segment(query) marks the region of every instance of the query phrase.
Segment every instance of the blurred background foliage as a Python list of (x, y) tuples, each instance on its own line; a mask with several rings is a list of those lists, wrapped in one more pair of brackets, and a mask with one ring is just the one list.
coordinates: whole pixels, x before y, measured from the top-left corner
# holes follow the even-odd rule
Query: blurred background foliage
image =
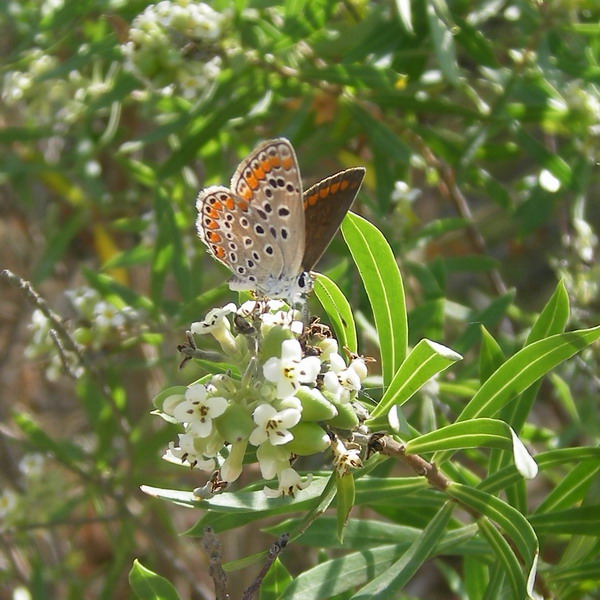
[[(294, 143), (307, 186), (341, 168), (364, 164), (368, 176), (354, 208), (384, 232), (399, 260), (407, 289), (411, 343), (428, 336), (468, 356), (477, 349), (481, 324), (492, 330), (507, 355), (522, 343), (534, 317), (562, 277), (572, 302), (571, 329), (598, 324), (600, 272), (598, 264), (600, 125), (600, 7), (596, 0), (446, 2), (298, 0), (280, 3), (265, 0), (165, 1), (153, 4), (137, 0), (14, 0), (0, 4), (2, 63), (0, 117), (0, 265), (29, 280), (65, 321), (86, 360), (68, 347), (58, 354), (47, 319), (13, 286), (1, 283), (2, 542), (0, 597), (25, 589), (35, 598), (130, 598), (127, 574), (135, 557), (173, 581), (183, 597), (212, 597), (204, 560), (196, 539), (178, 537), (199, 515), (143, 496), (140, 484), (189, 489), (201, 484), (195, 474), (161, 463), (160, 455), (176, 431), (150, 415), (152, 397), (166, 384), (187, 384), (202, 370), (191, 365), (179, 372), (177, 348), (189, 323), (229, 297), (225, 269), (209, 258), (194, 232), (195, 195), (205, 185), (228, 182), (239, 160), (261, 140), (284, 135)], [(543, 388), (544, 401), (536, 413), (540, 441), (557, 438), (559, 446), (598, 440), (598, 351), (591, 349)], [(319, 266), (348, 294), (361, 328), (361, 352), (377, 356), (368, 305), (341, 239), (336, 239)], [(272, 539), (243, 529), (223, 537), (229, 560), (266, 548)], [(449, 588), (442, 571), (419, 578), (428, 598)], [(424, 431), (436, 405), (425, 398), (409, 418)], [(464, 361), (453, 377), (476, 378), (476, 361)], [(462, 400), (445, 398), (453, 410)]]

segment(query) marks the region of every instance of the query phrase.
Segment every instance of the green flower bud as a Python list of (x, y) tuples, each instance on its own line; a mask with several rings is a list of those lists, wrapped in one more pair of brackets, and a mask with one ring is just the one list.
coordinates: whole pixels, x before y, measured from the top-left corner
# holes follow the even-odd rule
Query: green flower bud
[(300, 401), (302, 405), (302, 421), (327, 421), (338, 415), (338, 410), (330, 401), (326, 399), (320, 391), (315, 388), (310, 389), (305, 386), (301, 386), (299, 390), (296, 392), (296, 396)]
[(332, 401), (333, 405), (337, 408), (338, 414), (327, 422), (328, 425), (341, 429), (352, 431), (359, 423), (359, 421), (352, 403), (349, 402), (344, 404), (334, 401), (332, 397), (328, 392), (323, 392), (324, 396), (328, 399)]
[(263, 340), (260, 356), (260, 360), (262, 363), (266, 362), (269, 358), (274, 357), (281, 358), (282, 345), (283, 341), (290, 339), (294, 339), (294, 336), (290, 329), (279, 326), (274, 326), (268, 331)]
[(86, 346), (90, 345), (96, 336), (95, 335), (90, 328), (86, 327), (78, 327), (73, 333), (74, 339), (80, 344)]
[(326, 432), (317, 423), (311, 422), (301, 422), (289, 430), (294, 435), (294, 439), (282, 447), (287, 450), (301, 456), (309, 455), (324, 451), (330, 444), (330, 439)]
[(223, 414), (214, 419), (219, 435), (226, 441), (230, 443), (235, 443), (248, 438), (252, 431), (256, 426), (251, 416), (246, 408), (236, 403), (230, 403)]
[(175, 397), (179, 397), (179, 401), (183, 401), (185, 392), (186, 392), (187, 388), (186, 386), (174, 386), (162, 390), (153, 400), (153, 404), (155, 408), (161, 411), (166, 412), (164, 407), (166, 403), (172, 411), (172, 408), (178, 404)]

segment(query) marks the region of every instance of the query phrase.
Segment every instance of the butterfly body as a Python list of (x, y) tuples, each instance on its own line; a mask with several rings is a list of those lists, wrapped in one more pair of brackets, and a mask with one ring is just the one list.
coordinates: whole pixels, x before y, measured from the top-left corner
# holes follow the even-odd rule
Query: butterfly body
[(293, 148), (287, 139), (277, 138), (262, 143), (241, 163), (232, 178), (230, 187), (212, 186), (201, 191), (197, 200), (197, 228), (199, 236), (207, 246), (211, 254), (234, 273), (228, 284), (234, 291), (251, 290), (263, 296), (286, 299), (291, 304), (312, 290), (312, 278), (309, 273), (325, 250), (357, 194), (365, 172), (364, 168), (348, 169), (324, 180), (303, 193), (298, 163)]

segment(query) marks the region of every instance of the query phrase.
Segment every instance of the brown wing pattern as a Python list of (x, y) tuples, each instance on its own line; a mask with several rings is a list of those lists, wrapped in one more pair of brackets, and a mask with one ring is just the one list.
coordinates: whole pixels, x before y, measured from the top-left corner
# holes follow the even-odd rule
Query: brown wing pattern
[(303, 269), (309, 271), (314, 267), (328, 246), (357, 195), (362, 183), (366, 170), (362, 167), (356, 167), (339, 172), (325, 179), (311, 187), (304, 193), (305, 247), (302, 265)]

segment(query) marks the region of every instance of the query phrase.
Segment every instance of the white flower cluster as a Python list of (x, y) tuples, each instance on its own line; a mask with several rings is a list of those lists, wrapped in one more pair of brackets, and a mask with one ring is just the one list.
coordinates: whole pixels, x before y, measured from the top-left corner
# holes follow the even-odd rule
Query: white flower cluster
[[(44, 125), (50, 127), (59, 135), (64, 135), (65, 128), (83, 118), (89, 110), (89, 104), (95, 99), (111, 89), (116, 73), (115, 69), (109, 70), (106, 74), (102, 74), (99, 68), (95, 68), (91, 78), (76, 69), (66, 75), (58, 70), (55, 77), (51, 73), (60, 66), (60, 60), (37, 47), (21, 54), (18, 64), (27, 66), (21, 70), (7, 70), (2, 79), (2, 99), (7, 105), (20, 109), (22, 122), (31, 125)], [(83, 44), (79, 50), (81, 54), (89, 49)], [(103, 109), (95, 115), (108, 114), (108, 109)]]
[[(111, 302), (104, 300), (96, 290), (83, 286), (65, 293), (76, 312), (76, 327), (72, 334), (75, 341), (87, 348), (97, 351), (108, 346), (114, 347), (123, 339), (136, 333), (141, 326), (141, 314), (129, 306), (118, 307)], [(34, 359), (43, 357), (50, 359), (45, 375), (52, 381), (57, 380), (64, 370), (62, 359), (64, 358), (72, 372), (78, 377), (83, 373), (83, 369), (74, 353), (63, 346), (61, 357), (50, 334), (52, 326), (50, 320), (37, 308), (33, 313), (30, 328), (33, 337), (25, 350), (26, 359)]]
[(219, 342), (227, 363), (237, 368), (222, 374), (210, 376), (187, 387), (168, 388), (156, 397), (154, 404), (163, 418), (184, 426), (177, 445), (171, 443), (164, 459), (208, 471), (220, 468), (220, 478), (230, 484), (240, 476), (248, 445), (256, 447), (256, 456), (264, 479), (278, 478), (278, 489), (264, 488), (264, 493), (270, 497), (293, 495), (295, 490), (304, 489), (311, 481), (311, 475), (305, 480), (290, 466), (295, 456), (315, 454), (331, 447), (334, 453), (334, 463), (340, 475), (362, 464), (356, 448), (347, 449), (344, 442), (329, 434), (330, 428), (352, 430), (359, 425), (353, 403), (367, 373), (364, 360), (355, 356), (348, 363), (339, 352), (337, 341), (327, 336), (322, 328), (305, 329), (301, 322), (294, 319), (294, 311), (282, 311), (283, 302), (251, 302), (238, 308), (233, 304), (210, 311), (203, 321), (191, 324), (191, 333), (196, 336), (209, 333)]
[(139, 15), (134, 19), (129, 32), (129, 40), (120, 47), (125, 58), (125, 68), (145, 83), (167, 95), (176, 92), (191, 100), (203, 94), (221, 72), (221, 59), (217, 52), (217, 44), (222, 35), (225, 17), (204, 3), (187, 0), (163, 0), (155, 4), (151, 4)]

